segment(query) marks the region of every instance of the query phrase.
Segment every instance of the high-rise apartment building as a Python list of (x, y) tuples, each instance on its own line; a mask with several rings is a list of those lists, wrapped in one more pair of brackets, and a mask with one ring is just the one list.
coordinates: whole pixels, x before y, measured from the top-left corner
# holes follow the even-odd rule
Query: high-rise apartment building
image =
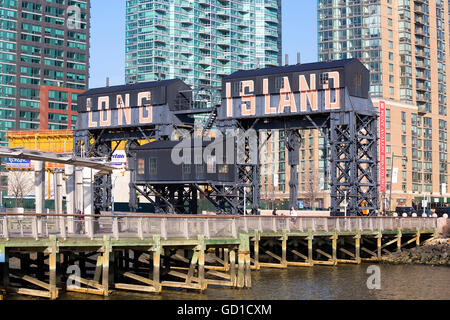
[[(448, 183), (449, 168), (447, 127), (449, 119), (449, 110), (450, 98), (447, 94), (447, 89), (450, 85), (450, 70), (446, 67), (450, 59), (449, 14), (450, 2), (442, 0), (318, 0), (318, 51), (319, 61), (324, 61), (348, 58), (359, 58), (371, 72), (371, 93), (375, 107), (379, 107), (381, 102), (385, 102), (386, 110), (386, 144), (385, 149), (386, 185), (381, 185), (382, 196), (388, 209), (391, 191), (390, 184), (392, 180), (392, 210), (399, 206), (411, 206), (413, 201), (419, 205), (423, 196), (428, 196), (432, 203), (447, 202), (450, 198)], [(380, 164), (384, 163), (384, 157), (380, 157)]]
[[(0, 145), (6, 145), (6, 131), (10, 129), (15, 130), (40, 129), (40, 124), (47, 124), (46, 129), (69, 129), (76, 119), (76, 98), (81, 91), (88, 88), (90, 12), (90, 0), (5, 0), (0, 3)], [(46, 105), (41, 107), (41, 101), (45, 101)], [(46, 97), (41, 97), (42, 92), (46, 93)]]
[(278, 66), (281, 62), (281, 0), (174, 0), (170, 1), (152, 0), (126, 0), (126, 82), (153, 81), (159, 79), (179, 78), (195, 88), (205, 86), (220, 87), (222, 77), (238, 70), (255, 68), (259, 62), (259, 67)]

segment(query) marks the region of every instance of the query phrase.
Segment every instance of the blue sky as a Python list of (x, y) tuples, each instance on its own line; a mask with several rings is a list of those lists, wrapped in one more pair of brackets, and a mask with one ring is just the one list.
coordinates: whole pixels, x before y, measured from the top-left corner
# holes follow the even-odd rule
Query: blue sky
[[(124, 83), (125, 63), (125, 0), (93, 0), (91, 3), (91, 36), (90, 71), (90, 88), (101, 87), (105, 85), (106, 77), (110, 77), (110, 85), (119, 85)], [(282, 0), (282, 9), (283, 19), (282, 23), (283, 33), (283, 62), (284, 60), (284, 54), (289, 54), (289, 60), (290, 64), (296, 63), (297, 53), (300, 50), (302, 58), (302, 63), (317, 61), (317, 39), (316, 6), (317, 0)]]

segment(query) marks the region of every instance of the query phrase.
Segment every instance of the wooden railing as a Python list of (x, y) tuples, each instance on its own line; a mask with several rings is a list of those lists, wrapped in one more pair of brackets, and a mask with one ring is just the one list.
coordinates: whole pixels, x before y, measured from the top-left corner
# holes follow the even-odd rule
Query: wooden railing
[(230, 237), (237, 238), (239, 233), (244, 233), (258, 231), (262, 233), (303, 232), (311, 231), (316, 232), (344, 232), (402, 230), (433, 230), (437, 228), (437, 218), (381, 217), (296, 217), (283, 216), (281, 217), (269, 216), (202, 216), (152, 215), (121, 214), (117, 215), (78, 215), (56, 214), (7, 214), (0, 216), (0, 239), (31, 238), (38, 240), (53, 235), (63, 239), (72, 238), (101, 238), (106, 235), (114, 239), (127, 238), (145, 239), (158, 235), (165, 239), (176, 238), (193, 239), (201, 235), (208, 239)]

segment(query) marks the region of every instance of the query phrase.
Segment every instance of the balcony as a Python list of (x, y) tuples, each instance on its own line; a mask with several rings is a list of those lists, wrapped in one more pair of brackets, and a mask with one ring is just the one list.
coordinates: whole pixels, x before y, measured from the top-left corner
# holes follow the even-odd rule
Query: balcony
[(218, 38), (217, 40), (217, 44), (221, 45), (225, 45), (229, 46), (231, 43), (231, 37), (224, 37), (222, 38)]
[(215, 29), (225, 31), (230, 31), (231, 27), (231, 24), (229, 23), (224, 23), (222, 24), (221, 24)]
[(425, 94), (416, 94), (416, 99), (419, 103), (419, 101), (422, 102), (427, 102), (427, 99)]
[(264, 3), (266, 8), (273, 9), (274, 9), (278, 10), (278, 5), (277, 0), (265, 0)]
[(184, 9), (192, 10), (193, 8), (193, 2), (188, 1), (184, 0), (182, 0), (180, 4), (180, 7)]
[(418, 115), (422, 116), (427, 114), (427, 110), (426, 110), (425, 106), (418, 106)]

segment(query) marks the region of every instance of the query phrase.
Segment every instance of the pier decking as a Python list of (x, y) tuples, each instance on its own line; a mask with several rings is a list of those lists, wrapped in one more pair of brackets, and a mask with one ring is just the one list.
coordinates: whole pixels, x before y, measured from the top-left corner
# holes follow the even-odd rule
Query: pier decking
[(114, 290), (129, 290), (156, 294), (168, 288), (180, 288), (203, 291), (209, 286), (219, 286), (235, 288), (251, 288), (251, 271), (263, 268), (311, 267), (317, 265), (334, 266), (341, 263), (360, 263), (364, 261), (378, 261), (383, 254), (417, 245), (437, 234), (437, 218), (363, 217), (306, 217), (236, 216), (118, 215), (75, 215), (10, 214), (0, 216), (0, 261), (2, 285), (0, 291), (56, 299), (62, 290), (107, 296)]

